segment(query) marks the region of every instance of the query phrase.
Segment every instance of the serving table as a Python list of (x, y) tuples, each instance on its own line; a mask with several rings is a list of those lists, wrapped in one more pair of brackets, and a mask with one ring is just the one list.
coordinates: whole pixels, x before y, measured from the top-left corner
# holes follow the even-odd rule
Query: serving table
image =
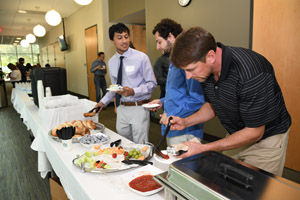
[[(53, 169), (59, 178), (69, 199), (79, 199), (83, 200), (92, 199), (149, 199), (164, 199), (164, 190), (158, 193), (148, 197), (141, 196), (131, 191), (126, 185), (122, 178), (123, 175), (137, 168), (134, 168), (117, 172), (103, 174), (85, 173), (81, 172), (81, 170), (72, 164), (72, 160), (78, 155), (82, 155), (88, 149), (77, 143), (72, 143), (72, 151), (68, 152), (64, 151), (60, 142), (54, 140), (48, 135), (48, 131), (43, 126), (38, 114), (38, 108), (34, 103), (32, 99), (28, 96), (26, 92), (15, 89), (12, 90), (11, 101), (16, 111), (20, 113), (21, 117), (28, 130), (31, 130), (35, 138), (31, 146), (32, 149), (38, 152), (38, 170), (43, 178), (45, 178), (46, 174)], [(112, 142), (118, 139), (122, 139), (122, 144), (126, 145), (132, 143), (132, 142), (105, 127), (104, 134), (109, 135)]]

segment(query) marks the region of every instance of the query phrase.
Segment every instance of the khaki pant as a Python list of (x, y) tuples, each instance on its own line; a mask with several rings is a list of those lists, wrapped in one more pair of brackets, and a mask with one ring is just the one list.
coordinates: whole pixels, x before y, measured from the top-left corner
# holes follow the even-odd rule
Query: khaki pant
[(119, 105), (117, 108), (117, 116), (116, 129), (119, 134), (128, 139), (138, 144), (140, 144), (144, 142), (148, 142), (149, 129), (150, 125), (150, 110), (146, 109), (141, 106), (129, 106)]
[(282, 176), (284, 166), (285, 162), (288, 140), (289, 130), (282, 134), (278, 134), (267, 138), (260, 141), (260, 142), (249, 145), (236, 149), (222, 152), (224, 154), (230, 156), (236, 159), (252, 165), (259, 168), (279, 176)]

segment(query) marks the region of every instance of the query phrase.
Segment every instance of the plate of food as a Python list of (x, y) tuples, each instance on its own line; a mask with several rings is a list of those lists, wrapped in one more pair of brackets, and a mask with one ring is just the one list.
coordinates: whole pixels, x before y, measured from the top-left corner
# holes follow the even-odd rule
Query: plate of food
[(151, 165), (146, 165), (146, 166), (136, 169), (127, 173), (122, 176), (122, 178), (126, 186), (132, 191), (138, 194), (143, 196), (147, 196), (152, 195), (162, 190), (164, 188), (152, 178), (154, 176), (163, 172), (162, 170)]
[[(89, 151), (86, 151), (84, 154), (73, 159), (73, 164), (78, 168), (85, 172), (98, 173), (103, 173), (114, 172), (124, 170), (142, 165), (150, 164), (152, 163), (147, 160), (152, 157), (152, 149), (150, 145), (136, 144), (132, 144), (127, 146), (123, 146), (111, 147), (107, 144), (103, 145), (94, 145), (94, 148)], [(145, 151), (139, 150), (143, 148)], [(140, 154), (137, 152), (141, 151)], [(132, 155), (130, 157), (129, 153)]]
[(170, 170), (169, 169), (169, 165), (174, 162), (182, 158), (177, 158), (173, 155), (168, 153), (167, 150), (162, 150), (161, 152), (164, 154), (168, 154), (168, 159), (163, 158), (160, 156), (156, 154), (152, 157), (154, 157), (154, 166), (158, 167), (163, 170), (166, 171)]
[(120, 85), (115, 85), (117, 84), (113, 85), (109, 85), (111, 86), (106, 89), (109, 91), (122, 91), (123, 89), (124, 88)]
[(108, 143), (110, 141), (110, 137), (109, 136), (102, 133), (96, 133), (91, 135), (87, 134), (83, 136), (78, 138), (79, 143), (85, 147), (87, 148), (91, 148), (95, 145), (102, 145)]
[(62, 128), (67, 127), (71, 127), (71, 126), (75, 127), (75, 134), (72, 139), (72, 142), (79, 143), (78, 138), (83, 136), (87, 134), (94, 134), (98, 133), (103, 132), (105, 128), (103, 124), (96, 122), (91, 121), (93, 120), (87, 120), (83, 121), (79, 120), (75, 120), (71, 122), (66, 122), (62, 124), (58, 125), (49, 131), (48, 135), (55, 140), (60, 142), (61, 141), (58, 137), (56, 133), (56, 131), (61, 129)]
[(160, 104), (151, 104), (147, 103), (149, 104), (143, 104), (142, 107), (149, 109), (155, 108), (160, 106)]

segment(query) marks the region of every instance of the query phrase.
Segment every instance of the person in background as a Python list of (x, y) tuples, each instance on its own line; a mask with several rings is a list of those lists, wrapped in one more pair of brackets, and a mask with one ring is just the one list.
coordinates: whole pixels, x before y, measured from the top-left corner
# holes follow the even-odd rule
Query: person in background
[(15, 82), (20, 81), (21, 81), (22, 76), (20, 71), (14, 64), (10, 63), (7, 66), (12, 72), (8, 74), (8, 76), (7, 77), (11, 79), (11, 82), (13, 86), (14, 89), (15, 87)]
[(29, 72), (32, 68), (31, 64), (29, 63), (27, 63), (25, 67), (27, 72)]
[(50, 68), (51, 67), (49, 63), (45, 64), (46, 69), (47, 68)]
[(105, 57), (105, 56), (104, 52), (99, 52), (98, 54), (98, 58), (92, 63), (91, 70), (90, 68), (91, 73), (94, 73), (94, 81), (96, 89), (96, 101), (99, 102), (101, 98), (100, 88), (102, 91), (103, 96), (102, 97), (105, 96), (107, 88), (107, 82), (106, 84), (105, 74), (107, 73), (106, 64), (104, 61)]
[[(155, 111), (163, 107), (164, 111), (161, 120), (162, 126), (161, 130), (163, 135), (165, 131), (167, 122), (167, 117), (172, 115), (184, 117), (188, 116), (198, 111), (205, 102), (201, 85), (198, 81), (191, 79), (187, 80), (184, 70), (176, 68), (172, 63), (170, 63), (168, 76), (166, 83), (166, 94), (164, 98), (154, 100), (149, 103), (156, 103), (160, 105), (160, 106), (152, 111)], [(176, 38), (182, 31), (181, 25), (174, 21), (170, 19), (162, 19), (154, 28), (152, 32), (155, 36), (157, 49), (162, 51), (163, 54), (169, 54), (171, 51)], [(203, 137), (203, 124), (197, 124), (182, 130), (173, 130), (168, 133), (167, 138), (167, 143), (169, 146), (172, 145), (195, 139), (200, 142)]]
[(25, 61), (25, 59), (21, 57), (20, 59), (19, 57), (19, 63), (18, 61), (17, 67), (20, 71), (22, 76), (21, 79), (22, 82), (26, 82), (27, 81), (27, 77), (26, 68), (24, 65)]
[(166, 97), (165, 96), (165, 91), (166, 81), (168, 73), (169, 67), (169, 52), (166, 52), (157, 59), (154, 65), (154, 73), (156, 77), (157, 81), (157, 82), (160, 86), (161, 94), (160, 93), (160, 98)]
[[(182, 158), (206, 151), (226, 151), (224, 153), (244, 162), (280, 176), (282, 175), (284, 166), (288, 139), (289, 129), (291, 125), (291, 118), (286, 108), (280, 87), (277, 82), (274, 70), (271, 64), (266, 58), (259, 54), (248, 49), (237, 47), (226, 46), (221, 43), (216, 43), (214, 37), (207, 31), (200, 27), (195, 27), (189, 29), (181, 34), (176, 41), (171, 56), (171, 60), (175, 66), (185, 70), (188, 79), (195, 79), (202, 83), (204, 91), (208, 101), (194, 114), (185, 118), (177, 117), (173, 117), (171, 130), (179, 130), (200, 123), (206, 122), (217, 115), (221, 123), (228, 132), (229, 136), (211, 143), (203, 144), (188, 142), (184, 144), (188, 146), (188, 152), (182, 155)], [(230, 152), (227, 150), (236, 150)]]
[[(118, 133), (128, 139), (136, 143), (148, 142), (148, 138), (150, 122), (150, 111), (142, 107), (143, 104), (148, 103), (152, 92), (157, 86), (152, 67), (148, 56), (142, 52), (129, 47), (130, 41), (130, 32), (127, 26), (122, 23), (112, 25), (109, 29), (109, 36), (116, 49), (116, 53), (111, 57), (108, 63), (109, 71), (112, 84), (119, 84), (123, 86), (122, 90), (117, 92), (109, 91), (98, 103), (95, 108), (100, 107), (99, 111), (101, 111), (103, 107), (108, 105), (116, 95), (117, 116), (116, 127)], [(120, 105), (118, 100), (120, 96)], [(122, 74), (122, 80), (120, 78)]]

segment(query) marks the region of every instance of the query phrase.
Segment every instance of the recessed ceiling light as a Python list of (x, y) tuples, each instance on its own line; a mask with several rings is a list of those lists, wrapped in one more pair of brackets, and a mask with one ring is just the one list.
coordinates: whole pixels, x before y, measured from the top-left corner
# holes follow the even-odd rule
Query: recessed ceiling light
[(18, 10), (18, 13), (25, 14), (28, 12), (25, 10)]
[(21, 41), (16, 40), (13, 42), (17, 43)]
[(21, 37), (17, 37), (16, 39), (21, 40), (22, 38)]

